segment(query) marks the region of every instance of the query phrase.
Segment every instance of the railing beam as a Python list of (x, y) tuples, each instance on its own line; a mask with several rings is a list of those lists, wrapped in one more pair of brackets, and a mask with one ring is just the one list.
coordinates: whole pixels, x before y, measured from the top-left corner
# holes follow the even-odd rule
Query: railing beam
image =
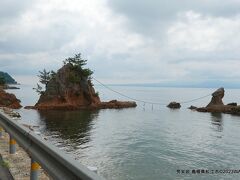
[(29, 156), (39, 163), (43, 169), (47, 172), (50, 177), (54, 179), (75, 179), (82, 180), (80, 179), (87, 180), (99, 180), (103, 179), (95, 173), (91, 171), (86, 167), (81, 164), (68, 155), (61, 151), (56, 147), (44, 140), (33, 132), (17, 122), (13, 120), (8, 116), (0, 112), (0, 126), (4, 128), (14, 140), (16, 140), (19, 145), (29, 154)]

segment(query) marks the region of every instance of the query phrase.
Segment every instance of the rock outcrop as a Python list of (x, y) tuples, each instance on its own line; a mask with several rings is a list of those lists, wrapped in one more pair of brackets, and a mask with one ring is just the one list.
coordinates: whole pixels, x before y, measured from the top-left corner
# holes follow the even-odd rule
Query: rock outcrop
[(197, 108), (198, 107), (194, 106), (191, 105), (188, 109), (194, 110), (197, 109)]
[(122, 101), (112, 100), (108, 102), (102, 102), (96, 106), (99, 106), (99, 108), (104, 109), (113, 109), (128, 108), (135, 107), (137, 106), (136, 102), (130, 101)]
[(229, 103), (226, 105), (233, 106), (237, 106), (237, 103), (235, 102), (231, 102), (233, 103)]
[(213, 94), (212, 92), (212, 98), (210, 102), (206, 107), (209, 108), (207, 107), (218, 106), (224, 105), (222, 100), (224, 96), (224, 88), (220, 87), (222, 88), (217, 89)]
[(13, 109), (18, 109), (22, 107), (20, 104), (20, 100), (16, 98), (17, 97), (13, 94), (5, 92), (1, 87), (0, 90), (0, 107), (5, 107)]
[(28, 106), (24, 108), (28, 109), (31, 108), (41, 110), (47, 110), (51, 109), (58, 110), (65, 110), (86, 109), (91, 109), (114, 108), (123, 108), (136, 107), (136, 102), (123, 102), (115, 100), (108, 102), (101, 102), (97, 92), (96, 93), (91, 82), (90, 78), (84, 76), (72, 63), (68, 63), (58, 70), (58, 71), (49, 81), (46, 85), (46, 89), (41, 95), (37, 103), (33, 106)]
[(195, 110), (199, 112), (210, 112), (217, 113), (215, 112), (222, 113), (235, 114), (240, 115), (240, 106), (237, 106), (237, 103), (230, 103), (226, 105), (225, 106), (222, 100), (224, 96), (225, 90), (224, 92), (224, 88), (219, 88), (213, 93), (212, 94), (212, 98), (210, 102), (206, 107), (202, 107), (194, 109)]
[(176, 102), (170, 102), (167, 106), (168, 108), (175, 109), (179, 109), (181, 107), (180, 103)]
[(35, 106), (37, 109), (41, 109), (58, 107), (62, 109), (64, 107), (70, 108), (71, 107), (82, 107), (91, 106), (91, 105), (100, 103), (100, 99), (96, 93), (90, 81), (86, 78), (80, 76), (77, 71), (75, 71), (73, 66), (70, 63), (65, 65), (57, 72), (55, 76), (51, 78), (49, 82), (47, 83), (45, 92), (42, 93), (38, 101)]

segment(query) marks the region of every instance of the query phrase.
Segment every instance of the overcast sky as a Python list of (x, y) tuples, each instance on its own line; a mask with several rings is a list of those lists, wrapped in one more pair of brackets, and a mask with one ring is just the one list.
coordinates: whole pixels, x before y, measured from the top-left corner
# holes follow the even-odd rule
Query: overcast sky
[(23, 81), (23, 77), (35, 76), (43, 68), (56, 70), (61, 66), (64, 59), (80, 52), (84, 58), (88, 60), (88, 65), (94, 72), (94, 77), (106, 83), (150, 83), (173, 82), (187, 82), (192, 83), (209, 81), (238, 82), (240, 78), (240, 0), (229, 0), (225, 1), (211, 0), (85, 0), (0, 0), (0, 70), (8, 72), (21, 81)]

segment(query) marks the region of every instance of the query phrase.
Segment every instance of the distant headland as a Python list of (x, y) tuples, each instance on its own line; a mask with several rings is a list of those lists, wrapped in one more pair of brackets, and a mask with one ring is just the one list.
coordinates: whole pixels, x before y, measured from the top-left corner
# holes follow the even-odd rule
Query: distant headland
[(8, 74), (8, 73), (0, 71), (0, 79), (1, 83), (3, 80), (5, 84), (17, 84), (17, 81)]

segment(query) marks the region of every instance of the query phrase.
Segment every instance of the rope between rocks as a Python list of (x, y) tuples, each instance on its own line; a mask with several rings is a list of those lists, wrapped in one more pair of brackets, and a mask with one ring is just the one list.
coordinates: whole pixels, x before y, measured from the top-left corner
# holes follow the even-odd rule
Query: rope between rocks
[[(92, 77), (93, 81), (94, 80), (101, 85), (107, 89), (115, 93), (120, 95), (121, 96), (137, 102), (140, 102), (145, 104), (158, 105), (162, 105), (166, 106), (169, 104), (165, 103), (156, 102), (141, 100), (142, 99), (137, 99), (126, 95), (122, 93), (111, 88), (95, 78)], [(205, 98), (209, 96), (211, 96), (212, 93), (205, 95), (200, 97), (188, 100), (179, 102), (181, 104), (186, 104), (192, 102), (197, 101), (201, 99)]]

